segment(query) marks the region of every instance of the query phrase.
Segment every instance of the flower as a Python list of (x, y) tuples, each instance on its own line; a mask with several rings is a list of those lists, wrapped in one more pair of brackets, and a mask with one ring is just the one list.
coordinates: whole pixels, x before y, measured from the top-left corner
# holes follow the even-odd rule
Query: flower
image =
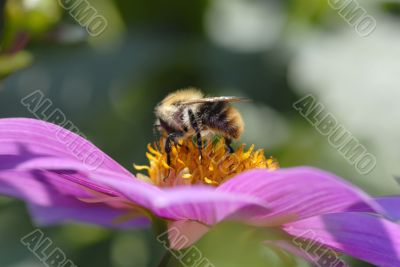
[(149, 143), (147, 157), (150, 162), (149, 166), (142, 166), (134, 165), (135, 169), (148, 171), (149, 177), (141, 175), (137, 175), (137, 177), (152, 184), (163, 187), (168, 186), (200, 184), (212, 185), (217, 186), (236, 175), (251, 169), (266, 169), (273, 170), (279, 167), (278, 163), (272, 157), (266, 160), (263, 149), (253, 152), (254, 144), (245, 152), (245, 145), (240, 146), (237, 150), (232, 153), (226, 153), (226, 148), (224, 139), (220, 139), (205, 146), (202, 150), (202, 156), (195, 143), (188, 139), (181, 140), (179, 144), (173, 147), (171, 153), (171, 167), (167, 163), (167, 155), (162, 149), (158, 149), (158, 146), (164, 146), (165, 139), (161, 139), (160, 145), (155, 144), (153, 148)]
[[(0, 119), (0, 194), (18, 198), (28, 203), (29, 210), (36, 223), (46, 225), (73, 220), (119, 228), (140, 227), (148, 226), (153, 218), (161, 218), (172, 225), (185, 227), (185, 222), (197, 223), (207, 228), (224, 220), (235, 220), (260, 227), (274, 227), (280, 229), (290, 236), (318, 242), (334, 251), (347, 254), (379, 266), (400, 266), (400, 225), (395, 222), (399, 217), (400, 197), (373, 199), (364, 192), (331, 173), (309, 167), (272, 169), (265, 168), (249, 170), (227, 179), (208, 178), (217, 184), (210, 186), (206, 179), (200, 179), (181, 157), (194, 153), (191, 147), (175, 147), (172, 164), (183, 164), (178, 175), (173, 173), (166, 176), (166, 180), (179, 176), (192, 182), (175, 186), (171, 183), (164, 184), (154, 172), (169, 168), (158, 162), (164, 157), (158, 150), (151, 148), (149, 172), (151, 177), (146, 182), (137, 178), (86, 140), (67, 130), (49, 123), (30, 119)], [(252, 165), (264, 161), (260, 153), (251, 151), (247, 154), (240, 148), (236, 155), (250, 155)], [(278, 244), (289, 250), (287, 240), (274, 240)], [(305, 231), (311, 231), (315, 236), (304, 236)], [(217, 153), (224, 143), (217, 143)], [(184, 149), (191, 150), (185, 154)]]

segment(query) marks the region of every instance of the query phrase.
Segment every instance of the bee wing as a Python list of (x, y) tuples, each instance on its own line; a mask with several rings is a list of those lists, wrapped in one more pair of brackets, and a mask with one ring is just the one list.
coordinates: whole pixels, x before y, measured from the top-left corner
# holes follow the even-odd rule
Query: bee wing
[(184, 105), (198, 104), (205, 103), (224, 102), (247, 102), (251, 101), (250, 99), (246, 98), (231, 96), (222, 96), (220, 97), (208, 97), (199, 99), (184, 101), (179, 104)]

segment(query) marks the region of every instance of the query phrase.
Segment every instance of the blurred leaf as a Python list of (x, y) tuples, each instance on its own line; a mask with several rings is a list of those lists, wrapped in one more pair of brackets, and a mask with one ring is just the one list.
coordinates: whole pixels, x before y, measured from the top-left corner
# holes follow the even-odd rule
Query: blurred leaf
[(270, 247), (265, 245), (264, 241), (277, 239), (280, 240), (288, 239), (287, 235), (278, 229), (270, 228), (262, 228), (254, 227), (232, 222), (224, 222), (215, 227), (197, 243), (195, 247), (199, 249), (203, 258), (208, 259), (213, 265), (220, 267), (235, 267), (250, 266), (254, 267), (275, 266), (299, 266), (295, 257), (276, 247)]
[(315, 22), (319, 20), (322, 16), (326, 10), (329, 7), (326, 1), (320, 0), (292, 0), (290, 6), (291, 16), (293, 16), (295, 20), (297, 19), (311, 22)]
[(205, 1), (192, 1), (178, 0), (165, 2), (163, 1), (133, 1), (117, 0), (116, 2), (125, 20), (137, 25), (143, 25), (143, 21), (148, 28), (158, 27), (164, 33), (176, 32), (179, 33), (197, 33), (203, 31), (203, 16), (208, 4), (209, 0)]
[(34, 35), (39, 34), (48, 30), (52, 26), (59, 21), (61, 16), (61, 12), (60, 7), (56, 1), (50, 0), (36, 0), (38, 1), (30, 0), (23, 1), (19, 0), (8, 0), (6, 7), (6, 13), (7, 19), (10, 19), (9, 23), (12, 23), (22, 30), (28, 31)]
[[(6, 4), (5, 0), (1, 0), (3, 1), (0, 1), (0, 39), (1, 41), (3, 37), (4, 25), (4, 21), (5, 17), (4, 14), (5, 2)], [(0, 49), (0, 53), (2, 49), (2, 48), (1, 46)]]
[(387, 1), (382, 4), (382, 9), (392, 15), (398, 17), (400, 17), (400, 3), (396, 1)]
[(32, 0), (7, 0), (5, 7), (5, 18), (6, 20), (2, 45), (3, 49), (10, 50), (14, 44), (16, 38), (22, 33), (33, 38), (37, 37), (46, 32), (60, 20), (61, 16), (61, 9), (57, 2), (52, 0), (38, 0), (36, 1)]
[[(63, 227), (60, 233), (60, 237), (65, 240), (72, 244), (75, 249), (77, 249), (88, 246), (92, 245), (108, 238), (111, 233), (107, 229), (95, 226), (82, 224), (68, 224)], [(81, 238), (76, 238), (77, 235)]]
[(141, 232), (137, 231), (133, 231), (131, 232), (124, 232), (117, 234), (113, 241), (111, 251), (111, 259), (114, 267), (119, 267), (143, 266), (147, 266), (150, 259), (151, 255), (144, 236)]
[(33, 58), (31, 54), (32, 53), (30, 53), (26, 51), (21, 51), (15, 54), (4, 54), (0, 55), (0, 78), (3, 78), (8, 75), (18, 70), (26, 67), (32, 63)]

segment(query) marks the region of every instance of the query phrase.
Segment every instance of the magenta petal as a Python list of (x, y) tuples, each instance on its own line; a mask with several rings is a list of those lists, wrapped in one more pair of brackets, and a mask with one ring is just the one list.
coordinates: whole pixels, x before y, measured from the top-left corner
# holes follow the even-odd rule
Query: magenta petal
[(246, 209), (255, 209), (258, 211), (268, 212), (268, 208), (266, 203), (259, 199), (251, 196), (236, 195), (231, 193), (217, 191), (213, 188), (191, 187), (187, 188), (182, 187), (168, 190), (165, 191), (164, 199), (164, 203), (160, 202), (155, 209), (158, 214), (180, 220), (181, 219), (187, 219), (199, 221), (209, 225), (217, 223), (232, 216), (240, 219), (243, 221), (247, 220), (246, 216), (247, 214)]
[[(19, 171), (8, 171), (6, 172), (0, 172), (0, 193), (6, 195), (15, 197), (23, 200), (29, 203), (29, 209), (32, 216), (36, 223), (42, 225), (46, 225), (70, 221), (78, 221), (86, 223), (96, 224), (108, 227), (117, 228), (139, 227), (148, 224), (148, 219), (139, 214), (136, 216), (128, 217), (129, 220), (118, 223), (115, 220), (122, 216), (133, 213), (132, 209), (117, 202), (113, 203), (86, 203), (78, 200), (78, 198), (86, 199), (90, 199), (96, 196), (85, 188), (64, 178), (62, 174), (58, 173), (42, 171), (23, 172)], [(118, 206), (111, 206), (113, 204)]]
[[(140, 214), (128, 216), (128, 211), (120, 209), (117, 209), (103, 205), (97, 204), (76, 203), (75, 205), (71, 203), (69, 206), (63, 207), (47, 207), (35, 205), (29, 205), (29, 211), (37, 225), (46, 226), (60, 223), (73, 221), (104, 226), (105, 227), (122, 229), (142, 227), (148, 226), (150, 222), (148, 218)], [(124, 220), (120, 222), (117, 220), (127, 215), (128, 220)]]
[[(302, 168), (284, 169), (271, 172), (267, 170), (255, 170), (239, 175), (217, 188), (198, 186), (162, 189), (140, 181), (88, 141), (60, 127), (37, 120), (25, 119), (0, 119), (0, 193), (20, 198), (37, 206), (51, 208), (55, 207), (70, 208), (79, 208), (75, 206), (69, 206), (71, 199), (90, 198), (100, 194), (128, 200), (151, 211), (158, 216), (174, 220), (194, 220), (209, 224), (213, 224), (227, 218), (238, 218), (246, 221), (250, 220), (268, 224), (281, 224), (288, 221), (331, 212), (352, 211), (374, 212), (379, 210), (378, 206), (361, 191), (331, 174), (313, 168)], [(96, 160), (88, 160), (88, 155), (96, 155), (95, 159), (101, 159), (100, 164), (95, 166)], [(122, 205), (112, 206), (116, 209), (126, 208)], [(83, 203), (81, 208), (85, 208), (87, 204)], [(103, 206), (109, 207), (108, 203)]]
[[(96, 200), (100, 196), (108, 196), (113, 199), (121, 197), (116, 190), (98, 182), (95, 178), (100, 175), (107, 175), (109, 180), (119, 180), (119, 174), (108, 172), (104, 173), (100, 172), (92, 173), (90, 177), (83, 173), (59, 171), (33, 170), (28, 171), (14, 170), (7, 170), (5, 171), (0, 171), (0, 194), (6, 195), (21, 199), (31, 204), (36, 209), (33, 213), (35, 220), (43, 224), (60, 222), (67, 219), (72, 220), (78, 220), (95, 223), (97, 219), (98, 224), (112, 226), (106, 222), (115, 218), (118, 214), (123, 215), (128, 213), (132, 213), (132, 208), (126, 206), (126, 199), (110, 203), (107, 201), (101, 204), (92, 203), (90, 204), (77, 200), (80, 199)], [(145, 206), (152, 202), (153, 196), (158, 195), (161, 190), (157, 188), (142, 182), (132, 177), (129, 183), (138, 191), (134, 198), (136, 203)], [(133, 223), (125, 225), (136, 225), (134, 221), (129, 223)], [(93, 210), (89, 208), (93, 206)]]
[(89, 171), (94, 171), (100, 168), (129, 175), (129, 172), (122, 167), (117, 163), (87, 140), (76, 134), (56, 125), (39, 120), (20, 118), (14, 118), (12, 119), (0, 119), (0, 170), (16, 168), (22, 164), (28, 164), (30, 160), (46, 159), (53, 160), (61, 159), (70, 162), (74, 162), (83, 166)]
[[(87, 190), (82, 187), (108, 194), (113, 195), (114, 191), (98, 184), (88, 177), (99, 175), (107, 176), (111, 179), (133, 180), (134, 176), (84, 138), (58, 126), (38, 120), (28, 119), (0, 119), (0, 193), (22, 199), (33, 204), (49, 206), (59, 201), (63, 196), (82, 197), (88, 196)], [(100, 165), (89, 165), (97, 160), (89, 160), (94, 155), (94, 159), (100, 159)]]
[[(112, 219), (118, 214), (132, 213), (121, 204), (113, 207), (107, 204), (89, 204), (76, 200), (80, 198), (96, 198), (98, 193), (116, 197), (115, 190), (99, 184), (91, 178), (97, 175), (106, 176), (110, 179), (137, 181), (132, 174), (127, 171), (89, 142), (81, 137), (58, 126), (37, 120), (27, 119), (0, 119), (0, 194), (19, 198), (29, 203), (35, 219), (42, 223), (53, 223), (64, 220), (73, 219), (105, 225), (107, 221)], [(88, 165), (91, 161), (83, 155), (97, 155), (101, 161), (101, 165)], [(139, 191), (141, 186), (149, 188), (150, 186), (140, 182), (138, 187)], [(135, 220), (126, 224), (136, 225)], [(93, 206), (93, 210), (87, 208)], [(96, 154), (91, 154), (94, 150)]]
[(296, 220), (327, 213), (350, 211), (373, 212), (380, 212), (381, 208), (366, 194), (351, 184), (332, 174), (321, 170), (309, 167), (295, 167), (297, 168), (281, 169), (273, 171), (265, 170), (255, 170), (244, 173), (237, 176), (218, 187), (216, 191), (234, 193), (238, 195), (245, 195), (259, 198), (267, 204), (270, 211), (268, 214), (261, 214), (252, 219), (265, 224), (278, 225), (288, 221)]
[(391, 267), (400, 266), (400, 225), (389, 221), (385, 219), (368, 214), (358, 213), (339, 213), (335, 214), (327, 214), (306, 219), (300, 221), (287, 224), (284, 228), (288, 233), (294, 236), (304, 236), (305, 233), (310, 233), (313, 238), (337, 251), (338, 251), (382, 267)]
[(383, 208), (386, 212), (387, 216), (392, 220), (396, 221), (400, 221), (400, 196), (390, 196), (386, 197), (381, 197), (375, 198), (376, 202), (383, 207)]
[[(59, 182), (59, 189), (52, 185), (57, 182), (58, 175), (51, 174), (47, 173), (46, 175), (40, 171), (25, 172), (8, 170), (6, 171), (0, 171), (0, 194), (21, 199), (30, 203), (41, 205), (56, 205), (63, 202), (64, 198), (62, 193), (64, 184), (64, 182)], [(85, 197), (83, 190), (76, 192), (77, 196)], [(48, 178), (55, 177), (51, 184), (48, 179)], [(66, 188), (68, 191), (68, 184), (66, 183)]]
[(250, 207), (257, 207), (257, 210), (262, 210), (267, 211), (266, 203), (257, 198), (226, 192), (217, 192), (214, 187), (198, 186), (185, 186), (173, 188), (168, 188), (161, 190), (155, 187), (147, 188), (136, 186), (141, 181), (135, 180), (130, 182), (121, 180), (103, 178), (97, 177), (98, 182), (115, 189), (119, 194), (132, 201), (150, 210), (155, 214), (161, 217), (173, 220), (194, 220), (210, 225), (221, 221), (231, 215), (238, 214)]
[[(181, 250), (187, 248), (191, 246), (203, 237), (210, 229), (210, 227), (196, 221), (188, 220), (184, 220), (180, 221), (173, 221), (168, 224), (168, 233), (169, 231), (168, 237), (170, 242), (169, 244), (171, 249), (177, 250)], [(180, 236), (185, 236), (185, 242), (176, 242), (177, 238), (176, 233)]]
[[(57, 173), (57, 175), (66, 181), (75, 183), (108, 195), (120, 197), (147, 209), (156, 215), (165, 218), (173, 220), (193, 220), (208, 224), (214, 224), (234, 214), (238, 215), (246, 213), (247, 208), (255, 209), (259, 211), (263, 209), (264, 213), (268, 211), (266, 203), (259, 199), (251, 196), (243, 196), (226, 192), (217, 192), (214, 187), (198, 186), (183, 187), (161, 189), (134, 178), (129, 180), (123, 179), (118, 179), (118, 176), (109, 176), (109, 173), (98, 173), (93, 173), (85, 179), (79, 177), (80, 174), (67, 174)], [(77, 192), (72, 193), (77, 195)], [(244, 216), (243, 220), (247, 219)]]
[(62, 204), (65, 200), (68, 201), (72, 198), (88, 198), (95, 197), (92, 191), (98, 193), (106, 194), (112, 196), (118, 196), (113, 189), (108, 188), (97, 183), (82, 173), (77, 173), (61, 171), (57, 172), (37, 169), (39, 170), (20, 171), (22, 170), (12, 170), (0, 171), (0, 194), (18, 198), (30, 203), (43, 206), (53, 206)]
[[(162, 190), (154, 186), (138, 180), (132, 175), (86, 140), (60, 127), (42, 121), (27, 119), (0, 119), (0, 193), (19, 198), (40, 207), (39, 211), (59, 207), (69, 212), (78, 211), (88, 206), (82, 202), (82, 207), (70, 206), (69, 201), (79, 198), (96, 198), (96, 192), (114, 197), (122, 197), (138, 205), (146, 208), (159, 216), (175, 220), (195, 220), (209, 224), (213, 224), (234, 213), (239, 213), (249, 206), (258, 206), (257, 210), (264, 209), (264, 203), (257, 198), (224, 192), (216, 192), (214, 187), (186, 187)], [(83, 155), (90, 155), (90, 151), (94, 151), (103, 159), (101, 164), (95, 168), (87, 165), (87, 160)], [(36, 211), (35, 216), (40, 219), (45, 213)], [(44, 216), (41, 221), (55, 221)]]

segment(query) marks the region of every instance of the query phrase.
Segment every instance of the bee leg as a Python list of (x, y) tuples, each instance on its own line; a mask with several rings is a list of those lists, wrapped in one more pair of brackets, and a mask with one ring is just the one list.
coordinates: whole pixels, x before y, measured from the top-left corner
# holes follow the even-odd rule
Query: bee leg
[(232, 143), (232, 139), (228, 138), (225, 138), (225, 144), (228, 149), (229, 153), (234, 153), (234, 150), (231, 145)]
[(170, 133), (166, 139), (165, 144), (165, 151), (167, 155), (167, 164), (170, 168), (168, 169), (168, 173), (166, 177), (162, 180), (164, 181), (170, 176), (171, 168), (171, 142), (173, 139), (173, 137)]
[(171, 154), (172, 145), (172, 143), (175, 147), (179, 145), (178, 140), (177, 138), (183, 135), (182, 134), (181, 132), (172, 132), (170, 133), (169, 133), (166, 139), (165, 146), (165, 151), (167, 155), (167, 164), (170, 165), (171, 161), (170, 152)]
[(201, 160), (203, 159), (202, 150), (202, 137), (200, 132), (197, 132), (196, 136), (198, 149), (199, 151), (200, 158)]
[(193, 129), (195, 130), (196, 134), (197, 144), (200, 156), (201, 161), (203, 157), (202, 152), (202, 145), (203, 147), (202, 140), (201, 131), (197, 120), (195, 115), (191, 109), (189, 109), (188, 112), (190, 122)]
[(167, 155), (167, 165), (170, 166), (171, 164), (171, 142), (173, 139), (173, 137), (170, 133), (166, 139), (165, 144), (165, 151)]
[(173, 139), (172, 140), (172, 141), (175, 147), (181, 147), (182, 145), (183, 144), (179, 144), (179, 142), (176, 136), (175, 135)]

